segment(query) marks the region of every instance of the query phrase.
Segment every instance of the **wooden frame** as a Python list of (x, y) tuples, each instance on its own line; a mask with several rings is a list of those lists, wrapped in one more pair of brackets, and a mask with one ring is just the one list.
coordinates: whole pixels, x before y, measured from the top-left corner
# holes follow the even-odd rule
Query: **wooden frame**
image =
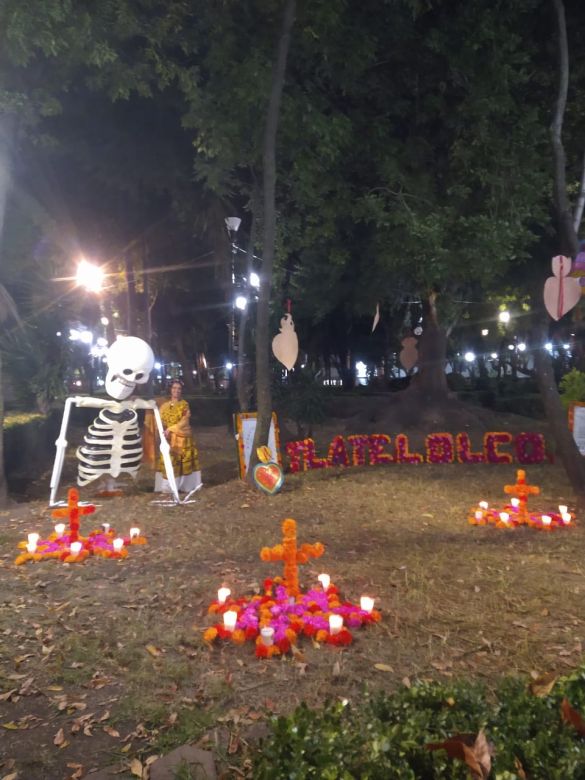
[[(234, 424), (236, 435), (236, 442), (238, 455), (239, 473), (241, 479), (245, 479), (248, 465), (250, 458), (256, 426), (257, 412), (248, 412), (234, 414)], [(268, 440), (268, 445), (271, 451), (273, 459), (282, 467), (282, 459), (280, 447), (280, 434), (277, 417), (273, 411)]]

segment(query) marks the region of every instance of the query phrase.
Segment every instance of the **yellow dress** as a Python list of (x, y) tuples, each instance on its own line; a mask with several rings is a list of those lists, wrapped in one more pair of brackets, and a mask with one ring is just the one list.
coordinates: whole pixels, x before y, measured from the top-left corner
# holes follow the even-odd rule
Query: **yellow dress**
[[(190, 425), (190, 412), (188, 403), (184, 399), (177, 402), (167, 400), (159, 409), (164, 429), (169, 431), (168, 442), (170, 446), (170, 455), (178, 490), (182, 492), (191, 492), (202, 485), (198, 454), (194, 441)], [(166, 492), (170, 490), (162, 455), (159, 455), (157, 470), (155, 477), (155, 492)]]

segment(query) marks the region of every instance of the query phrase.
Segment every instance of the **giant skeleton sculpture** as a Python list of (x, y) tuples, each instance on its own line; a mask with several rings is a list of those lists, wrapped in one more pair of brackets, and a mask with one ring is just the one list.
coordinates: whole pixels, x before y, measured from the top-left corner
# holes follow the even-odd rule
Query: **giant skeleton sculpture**
[(84, 443), (77, 449), (78, 467), (78, 485), (82, 487), (106, 475), (115, 479), (123, 472), (135, 477), (140, 467), (142, 456), (142, 444), (138, 423), (137, 409), (149, 409), (153, 411), (160, 439), (160, 448), (172, 494), (176, 503), (182, 503), (179, 497), (170, 456), (170, 446), (165, 437), (161, 417), (155, 401), (137, 398), (129, 399), (137, 385), (146, 383), (154, 365), (154, 355), (149, 345), (141, 339), (134, 337), (119, 337), (109, 348), (107, 354), (108, 371), (105, 382), (105, 390), (113, 400), (81, 396), (67, 397), (59, 437), (56, 441), (56, 455), (50, 485), (50, 506), (55, 505), (67, 444), (66, 436), (71, 406), (101, 409), (84, 436)]

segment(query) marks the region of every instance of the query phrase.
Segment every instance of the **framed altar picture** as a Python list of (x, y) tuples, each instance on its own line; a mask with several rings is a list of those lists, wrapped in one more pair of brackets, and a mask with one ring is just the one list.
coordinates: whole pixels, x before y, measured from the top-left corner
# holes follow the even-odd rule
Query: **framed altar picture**
[(585, 455), (585, 403), (581, 402), (575, 402), (570, 405), (568, 414), (569, 422), (569, 427), (573, 434), (574, 439), (581, 455)]
[[(245, 479), (248, 466), (252, 450), (257, 421), (257, 413), (253, 412), (247, 413), (239, 413), (234, 415), (240, 479)], [(273, 411), (267, 444), (271, 451), (273, 460), (282, 467), (282, 459), (280, 449), (280, 433), (276, 414)]]

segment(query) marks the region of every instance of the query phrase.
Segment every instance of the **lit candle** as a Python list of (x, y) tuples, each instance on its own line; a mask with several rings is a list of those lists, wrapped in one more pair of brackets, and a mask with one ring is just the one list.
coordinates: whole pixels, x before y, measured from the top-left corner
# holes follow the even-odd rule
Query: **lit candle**
[(228, 610), (223, 614), (224, 626), (226, 630), (231, 632), (235, 629), (237, 621), (238, 613), (232, 610)]
[(274, 628), (270, 627), (263, 627), (260, 632), (262, 642), (265, 646), (269, 646), (273, 645)]
[(479, 503), (479, 507), (484, 511), (488, 509), (488, 502), (484, 501), (480, 501)]
[(550, 526), (552, 521), (552, 520), (551, 516), (547, 515), (542, 515), (542, 522), (543, 526)]
[(229, 596), (231, 595), (231, 590), (226, 587), (222, 587), (218, 589), (218, 600), (219, 604), (224, 604)]
[(108, 534), (110, 529), (110, 524), (108, 523), (104, 523), (103, 522), (102, 527), (104, 534)]
[(77, 541), (78, 542), (72, 542), (70, 545), (70, 551), (71, 555), (76, 556), (78, 556), (82, 549), (82, 543)]
[(322, 573), (317, 578), (321, 584), (323, 589), (325, 591), (329, 588), (330, 584), (330, 577), (328, 574)]
[(512, 507), (516, 509), (519, 507), (520, 501), (518, 498), (512, 498), (510, 504), (511, 502)]
[(568, 511), (568, 506), (564, 505), (559, 505), (559, 513), (562, 515), (566, 514)]
[(334, 635), (338, 634), (341, 630), (343, 625), (343, 617), (337, 614), (333, 614), (329, 616), (329, 622), (330, 634)]
[(565, 512), (561, 515), (563, 523), (566, 525), (570, 524), (572, 517), (571, 519), (571, 514), (567, 512)]
[(130, 528), (130, 539), (132, 539), (139, 536), (140, 534), (140, 529), (137, 527), (134, 527)]
[(35, 548), (40, 536), (38, 533), (28, 533), (28, 543), (31, 544), (35, 544)]
[(36, 542), (28, 542), (26, 546), (27, 552), (32, 554), (36, 552), (37, 548), (37, 546)]
[(478, 521), (478, 522), (483, 520), (483, 514), (482, 510), (476, 510), (475, 513), (475, 520)]
[(370, 597), (366, 596), (361, 596), (360, 601), (360, 609), (368, 613), (371, 613), (374, 607), (374, 599)]
[(124, 542), (123, 538), (117, 538), (112, 541), (114, 551), (117, 552), (121, 552), (124, 546)]
[(60, 537), (64, 534), (65, 530), (65, 524), (61, 523), (55, 525), (55, 533), (56, 533), (58, 537)]
[(500, 512), (499, 515), (501, 521), (505, 524), (507, 524), (509, 520), (509, 513), (505, 512)]

